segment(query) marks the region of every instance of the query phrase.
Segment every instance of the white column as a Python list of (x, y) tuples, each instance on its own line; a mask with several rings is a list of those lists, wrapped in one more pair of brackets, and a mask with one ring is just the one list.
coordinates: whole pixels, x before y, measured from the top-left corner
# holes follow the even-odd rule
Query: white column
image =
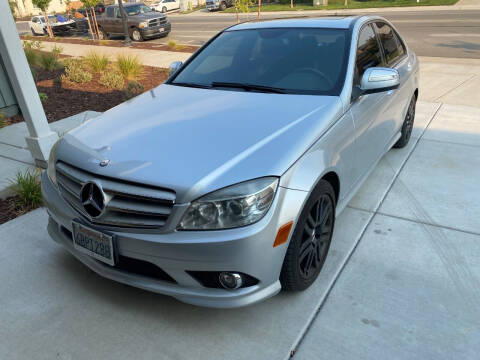
[(30, 136), (26, 137), (26, 141), (29, 149), (37, 165), (41, 167), (46, 167), (51, 148), (58, 138), (57, 133), (51, 130), (47, 121), (29, 66), (25, 57), (19, 36), (7, 1), (0, 0), (0, 54), (4, 63), (9, 79), (26, 123)]

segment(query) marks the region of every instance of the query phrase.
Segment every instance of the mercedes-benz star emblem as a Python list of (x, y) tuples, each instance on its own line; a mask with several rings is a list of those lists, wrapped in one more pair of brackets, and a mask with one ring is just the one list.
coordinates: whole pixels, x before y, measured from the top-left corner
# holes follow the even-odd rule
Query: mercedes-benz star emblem
[(103, 167), (107, 166), (110, 162), (110, 160), (109, 159), (105, 159), (101, 161), (100, 161), (99, 165), (102, 167)]
[(87, 182), (89, 183), (84, 184), (81, 190), (81, 201), (84, 208), (87, 214), (93, 218), (97, 218), (103, 213), (105, 206), (105, 197), (103, 192), (101, 188), (96, 184), (92, 182)]

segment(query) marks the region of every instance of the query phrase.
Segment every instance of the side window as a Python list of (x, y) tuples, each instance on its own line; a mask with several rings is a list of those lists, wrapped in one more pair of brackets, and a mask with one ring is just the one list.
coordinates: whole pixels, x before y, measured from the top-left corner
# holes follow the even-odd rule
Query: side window
[(359, 35), (358, 44), (356, 55), (355, 75), (354, 84), (358, 85), (362, 76), (366, 69), (373, 67), (382, 66), (382, 59), (380, 50), (375, 34), (371, 25), (369, 24), (362, 28)]
[(378, 30), (378, 34), (383, 48), (387, 65), (390, 65), (396, 61), (402, 56), (404, 55), (405, 51), (402, 45), (394, 32), (390, 26), (385, 23), (381, 22), (377, 22), (376, 25)]
[(114, 8), (110, 7), (106, 9), (106, 13), (107, 17), (111, 18), (114, 17)]

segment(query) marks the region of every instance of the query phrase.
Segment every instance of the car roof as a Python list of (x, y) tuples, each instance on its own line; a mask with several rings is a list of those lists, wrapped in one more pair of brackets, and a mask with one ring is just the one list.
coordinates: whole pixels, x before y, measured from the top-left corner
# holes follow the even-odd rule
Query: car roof
[(301, 18), (279, 19), (260, 21), (247, 22), (232, 26), (225, 31), (227, 31), (268, 28), (296, 28), (300, 27), (344, 29), (348, 29), (352, 23), (356, 21), (360, 16), (322, 16), (324, 17), (308, 18)]

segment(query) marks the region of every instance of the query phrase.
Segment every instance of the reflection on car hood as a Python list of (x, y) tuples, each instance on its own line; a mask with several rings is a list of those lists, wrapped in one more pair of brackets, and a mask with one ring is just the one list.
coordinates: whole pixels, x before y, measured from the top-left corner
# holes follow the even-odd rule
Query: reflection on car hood
[[(108, 111), (99, 117), (91, 120), (66, 135), (58, 151), (60, 159), (92, 172), (126, 180), (174, 189), (177, 193), (177, 203), (188, 202), (210, 191), (242, 181), (269, 175), (281, 176), (341, 114), (342, 106), (339, 97), (277, 94), (191, 88), (164, 84)], [(98, 165), (101, 159), (110, 159), (110, 164), (104, 168)]]

